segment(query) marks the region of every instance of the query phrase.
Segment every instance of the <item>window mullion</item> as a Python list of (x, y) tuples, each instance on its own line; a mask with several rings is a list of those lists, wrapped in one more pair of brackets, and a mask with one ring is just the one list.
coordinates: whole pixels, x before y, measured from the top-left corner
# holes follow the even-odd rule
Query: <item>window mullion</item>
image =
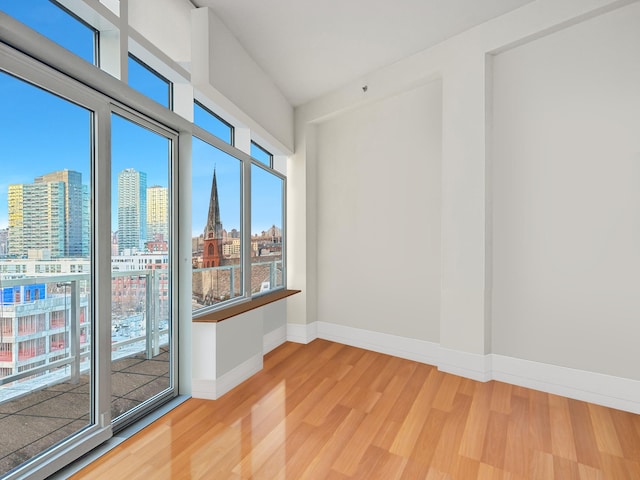
[(243, 169), (242, 182), (242, 235), (243, 239), (242, 250), (242, 259), (241, 257), (243, 276), (243, 281), (245, 297), (250, 298), (252, 294), (251, 289), (251, 167), (252, 161), (248, 158), (244, 158), (242, 162)]

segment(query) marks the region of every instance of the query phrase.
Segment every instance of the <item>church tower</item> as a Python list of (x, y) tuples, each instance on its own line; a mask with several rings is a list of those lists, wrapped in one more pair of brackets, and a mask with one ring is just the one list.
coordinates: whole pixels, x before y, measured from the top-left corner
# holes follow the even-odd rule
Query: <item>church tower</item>
[(204, 232), (203, 259), (203, 267), (206, 268), (220, 266), (222, 258), (222, 224), (220, 218), (219, 201), (217, 187), (216, 173), (214, 168), (207, 221)]

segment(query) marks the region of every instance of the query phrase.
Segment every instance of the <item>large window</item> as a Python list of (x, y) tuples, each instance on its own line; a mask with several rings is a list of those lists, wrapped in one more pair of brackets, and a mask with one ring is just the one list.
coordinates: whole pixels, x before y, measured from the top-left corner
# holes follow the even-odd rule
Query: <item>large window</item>
[(231, 155), (195, 137), (193, 141), (192, 172), (192, 190), (194, 200), (192, 204), (192, 265), (193, 269), (192, 284), (192, 301), (193, 311), (242, 296), (244, 292), (242, 269), (243, 250), (242, 205), (242, 162)]
[(228, 301), (245, 299), (285, 287), (285, 202), (286, 178), (273, 168), (273, 155), (265, 148), (252, 141), (248, 146), (251, 155), (219, 143), (233, 143), (234, 127), (197, 101), (194, 104), (194, 123), (209, 140), (193, 139), (192, 179), (192, 311), (199, 316)]
[[(249, 143), (252, 131), (243, 125), (236, 140), (233, 125), (214, 112), (212, 99), (193, 102), (193, 88), (181, 84), (174, 93), (172, 83), (128, 52), (141, 49), (129, 36), (137, 37), (115, 1), (34, 1), (0, 0), (0, 18), (6, 21), (8, 15), (20, 21), (0, 30), (0, 140), (3, 170), (0, 189), (0, 476), (10, 479), (44, 476), (103, 442), (120, 429), (178, 394), (178, 313), (189, 309), (189, 279), (192, 283), (191, 310), (198, 314), (285, 286), (285, 178), (273, 169), (273, 155), (264, 147)], [(178, 261), (178, 238), (191, 225), (192, 262)], [(181, 66), (153, 63), (172, 79), (188, 77)], [(150, 43), (143, 42), (152, 58), (170, 60)], [(135, 89), (167, 108), (159, 108), (134, 93)], [(96, 63), (99, 38), (101, 71), (88, 63)], [(189, 191), (193, 196), (191, 213), (184, 200)], [(192, 172), (190, 179), (180, 174), (179, 167)], [(99, 33), (81, 18), (100, 28)]]

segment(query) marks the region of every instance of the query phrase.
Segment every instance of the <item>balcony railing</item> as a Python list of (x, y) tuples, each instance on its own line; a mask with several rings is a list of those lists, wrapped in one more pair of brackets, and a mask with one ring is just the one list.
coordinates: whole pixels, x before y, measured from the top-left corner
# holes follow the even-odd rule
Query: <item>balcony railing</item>
[[(76, 381), (80, 375), (91, 368), (91, 333), (93, 326), (91, 319), (91, 274), (72, 274), (8, 279), (2, 279), (1, 288), (23, 287), (31, 285), (46, 284), (47, 293), (46, 298), (31, 301), (3, 302), (2, 309), (5, 320), (17, 325), (19, 317), (29, 315), (50, 315), (55, 311), (64, 311), (64, 319), (60, 323), (59, 313), (50, 324), (50, 328), (40, 332), (44, 348), (38, 345), (19, 348), (20, 342), (29, 341), (22, 338), (22, 332), (14, 326), (11, 331), (18, 331), (18, 335), (3, 338), (3, 342), (10, 345), (11, 350), (1, 352), (0, 361), (5, 372), (9, 369), (13, 373), (0, 378), (0, 402), (20, 394), (62, 382)], [(134, 309), (124, 309), (114, 290), (112, 297), (113, 310), (119, 312), (112, 317), (112, 361), (143, 352), (148, 359), (158, 355), (161, 347), (168, 344), (169, 335), (168, 301), (159, 299), (169, 297), (160, 293), (160, 288), (167, 289), (166, 282), (160, 282), (160, 278), (167, 275), (166, 269), (118, 272), (112, 272), (112, 284), (131, 276), (142, 289)], [(136, 328), (122, 328), (115, 334), (114, 325), (125, 326), (136, 322)], [(27, 338), (32, 338), (34, 333), (29, 333)]]
[[(242, 285), (241, 264), (204, 268), (197, 268), (192, 270), (192, 305), (194, 310), (219, 303), (242, 295)], [(269, 257), (253, 257), (251, 265), (251, 295), (258, 293), (266, 289), (270, 290), (283, 286), (282, 260), (279, 256), (270, 261), (261, 260)]]

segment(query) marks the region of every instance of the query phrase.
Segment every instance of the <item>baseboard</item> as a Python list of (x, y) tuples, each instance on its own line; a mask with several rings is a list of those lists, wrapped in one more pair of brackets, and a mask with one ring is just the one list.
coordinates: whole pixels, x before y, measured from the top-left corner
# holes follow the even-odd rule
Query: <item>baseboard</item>
[(634, 413), (640, 415), (640, 381), (592, 372), (493, 354), (492, 363), (492, 377), (496, 380), (563, 396)]
[(440, 356), (435, 364), (437, 365), (439, 370), (449, 373), (479, 381), (484, 382), (488, 381), (492, 379), (492, 371), (491, 356), (466, 352), (440, 347)]
[(268, 333), (263, 336), (263, 354), (266, 354), (273, 350), (287, 341), (287, 327), (288, 326), (284, 325)]
[(320, 338), (365, 349), (427, 364), (436, 365), (439, 355), (439, 345), (435, 343), (426, 341), (344, 326), (326, 322), (317, 322), (317, 336)]
[(226, 373), (215, 379), (192, 379), (192, 394), (193, 398), (209, 399), (213, 400), (217, 399), (234, 388), (259, 371), (263, 368), (263, 358), (262, 354), (258, 354), (251, 357), (247, 360)]
[(483, 382), (495, 380), (622, 410), (640, 414), (640, 381), (498, 355), (494, 354), (484, 355), (471, 353), (445, 348), (435, 343), (324, 322), (317, 322), (310, 325), (287, 325), (287, 340), (306, 344), (315, 337), (437, 366), (439, 370)]
[(310, 324), (298, 324), (288, 323), (286, 327), (286, 336), (287, 340), (292, 342), (305, 344), (309, 343), (315, 339), (318, 338), (317, 333), (317, 322), (314, 322)]

